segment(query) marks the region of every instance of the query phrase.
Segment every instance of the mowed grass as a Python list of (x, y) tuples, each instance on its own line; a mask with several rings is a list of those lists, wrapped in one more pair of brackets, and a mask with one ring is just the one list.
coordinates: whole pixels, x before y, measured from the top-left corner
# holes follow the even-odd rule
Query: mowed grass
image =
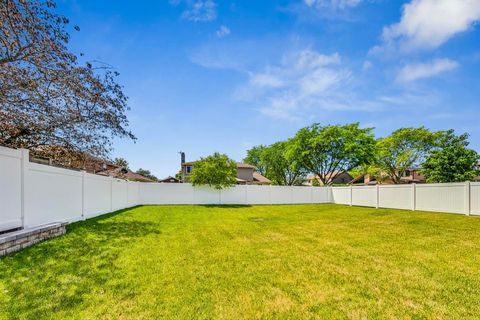
[(328, 205), (287, 205), (283, 206), (143, 206), (71, 225), (65, 236), (47, 241), (18, 253), (0, 259), (0, 319), (341, 319), (345, 318), (356, 319), (479, 319), (480, 312), (480, 219), (456, 215)]

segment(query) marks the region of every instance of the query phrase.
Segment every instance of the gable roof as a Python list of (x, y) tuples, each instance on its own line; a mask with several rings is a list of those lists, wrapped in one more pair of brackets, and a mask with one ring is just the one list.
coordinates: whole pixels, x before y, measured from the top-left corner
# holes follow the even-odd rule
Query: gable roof
[(270, 184), (271, 182), (270, 180), (262, 175), (256, 171), (253, 172), (253, 177), (254, 181), (264, 184)]

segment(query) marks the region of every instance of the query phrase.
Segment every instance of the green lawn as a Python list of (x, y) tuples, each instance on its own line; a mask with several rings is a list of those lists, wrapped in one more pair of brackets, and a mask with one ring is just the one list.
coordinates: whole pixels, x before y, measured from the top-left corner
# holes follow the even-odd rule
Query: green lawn
[(70, 225), (65, 236), (47, 241), (8, 257), (0, 258), (0, 319), (291, 319), (388, 318), (417, 319), (421, 318), (466, 319), (480, 318), (480, 219), (456, 215), (327, 205), (287, 205), (283, 206), (145, 206)]

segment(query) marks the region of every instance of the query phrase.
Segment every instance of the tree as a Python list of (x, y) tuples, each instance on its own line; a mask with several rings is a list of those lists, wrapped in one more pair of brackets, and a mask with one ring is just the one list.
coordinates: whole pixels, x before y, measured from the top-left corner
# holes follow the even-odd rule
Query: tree
[(128, 170), (130, 170), (129, 168), (129, 164), (127, 160), (123, 158), (115, 158), (114, 160), (114, 164), (118, 166), (122, 167)]
[(300, 129), (289, 144), (286, 155), (288, 159), (297, 159), (302, 167), (318, 176), (321, 182), (325, 185), (332, 184), (335, 178), (344, 172), (346, 172), (362, 164), (370, 162), (374, 155), (375, 140), (372, 133), (372, 128), (360, 128), (358, 123), (351, 123), (353, 124), (323, 126), (316, 124)]
[(375, 164), (372, 164), (368, 163), (370, 164), (366, 164), (360, 165), (360, 166), (349, 171), (349, 174), (354, 178), (358, 178), (358, 177), (367, 175), (371, 178), (373, 178), (379, 183), (381, 183), (388, 179), (388, 177), (382, 169)]
[(306, 171), (302, 166), (299, 157), (286, 157), (286, 150), (290, 142), (288, 141), (280, 141), (269, 146), (263, 149), (261, 156), (262, 163), (265, 163), (266, 177), (271, 180), (274, 184), (281, 185), (301, 185), (303, 182), (305, 177)]
[(182, 180), (182, 173), (183, 172), (179, 171), (175, 174), (175, 178), (180, 181)]
[(158, 178), (155, 176), (148, 170), (140, 168), (140, 169), (137, 170), (136, 173), (141, 175), (154, 181), (158, 181)]
[(408, 168), (420, 165), (424, 160), (433, 146), (436, 138), (436, 134), (423, 127), (417, 128), (402, 128), (395, 131), (389, 136), (378, 140), (377, 145), (377, 164), (381, 169), (393, 182), (397, 184), (401, 182), (401, 178)]
[(194, 186), (207, 185), (216, 189), (222, 189), (230, 187), (236, 184), (237, 172), (237, 166), (236, 162), (228, 158), (228, 156), (220, 153), (214, 153), (214, 154), (195, 162), (191, 175), (189, 176), (189, 180)]
[(463, 134), (456, 137), (454, 130), (450, 130), (439, 132), (436, 144), (434, 149), (427, 158), (421, 169), (421, 173), (426, 177), (427, 182), (431, 183), (454, 182), (461, 182), (471, 180), (480, 174), (478, 167), (480, 157), (476, 151), (467, 148), (469, 144), (468, 139), (468, 134)]
[(111, 141), (113, 137), (124, 137), (135, 139), (134, 135), (128, 130), (128, 122), (125, 113), (128, 109), (122, 87), (115, 81), (118, 74), (105, 64), (79, 64), (75, 55), (68, 51), (67, 46), (69, 39), (67, 28), (69, 22), (67, 18), (54, 12), (55, 4), (54, 0), (2, 0), (0, 4), (0, 144), (15, 148), (27, 148), (41, 153), (44, 146), (54, 146), (76, 154), (88, 153), (100, 157), (106, 157), (111, 149)]
[(263, 152), (265, 151), (266, 147), (263, 145), (259, 145), (247, 150), (247, 156), (242, 161), (246, 163), (255, 166), (258, 172), (263, 175), (266, 175), (266, 164), (264, 161)]

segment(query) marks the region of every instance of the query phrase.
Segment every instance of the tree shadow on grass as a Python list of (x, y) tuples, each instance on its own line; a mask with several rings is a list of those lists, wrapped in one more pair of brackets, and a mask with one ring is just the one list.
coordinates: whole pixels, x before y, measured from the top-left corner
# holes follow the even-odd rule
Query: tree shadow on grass
[(160, 225), (150, 222), (138, 221), (121, 215), (132, 209), (126, 209), (85, 221), (75, 223), (68, 226), (66, 235), (43, 242), (12, 255), (0, 259), (0, 286), (5, 288), (4, 293), (0, 292), (0, 318), (49, 318), (58, 312), (68, 312), (78, 307), (88, 305), (88, 295), (93, 294), (97, 295), (113, 293), (119, 301), (130, 298), (136, 294), (136, 288), (124, 274), (116, 262), (123, 252), (128, 250), (134, 242), (141, 241), (142, 237), (161, 233)]

